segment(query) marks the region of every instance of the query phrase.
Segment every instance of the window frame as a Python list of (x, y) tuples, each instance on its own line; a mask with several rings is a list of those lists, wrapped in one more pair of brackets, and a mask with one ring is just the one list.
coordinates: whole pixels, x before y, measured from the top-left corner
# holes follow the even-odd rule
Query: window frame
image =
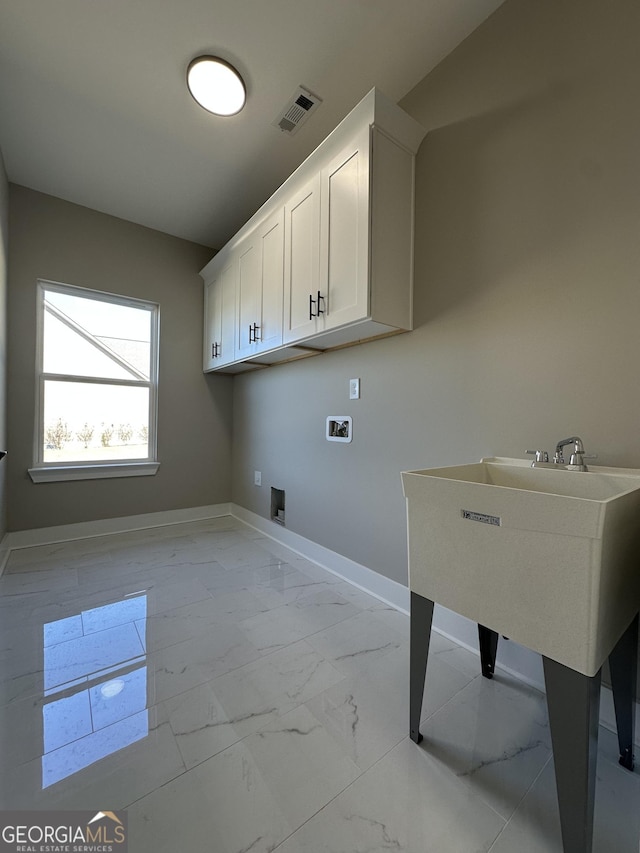
[[(158, 303), (132, 297), (44, 279), (37, 279), (37, 292), (35, 404), (33, 455), (34, 465), (27, 470), (34, 483), (59, 481), (155, 475), (159, 467), (157, 455), (159, 358), (160, 307)], [(140, 308), (150, 312), (150, 380), (121, 379), (44, 372), (44, 330), (45, 296), (47, 290), (131, 308)], [(46, 381), (57, 381), (100, 385), (149, 388), (148, 456), (139, 458), (104, 461), (96, 460), (88, 461), (50, 462), (44, 461), (44, 390)]]

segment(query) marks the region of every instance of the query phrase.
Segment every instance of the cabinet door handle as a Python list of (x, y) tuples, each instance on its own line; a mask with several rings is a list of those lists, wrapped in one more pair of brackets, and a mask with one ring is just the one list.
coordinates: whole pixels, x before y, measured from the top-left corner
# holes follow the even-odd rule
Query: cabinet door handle
[(211, 357), (213, 358), (217, 358), (220, 354), (219, 350), (220, 346), (221, 345), (217, 342), (213, 342), (215, 343), (212, 343), (211, 352)]
[(325, 313), (325, 310), (320, 308), (320, 300), (324, 303), (325, 299), (325, 297), (321, 295), (321, 291), (317, 291), (317, 306), (318, 304), (317, 316), (321, 316), (320, 315)]
[(256, 343), (258, 342), (258, 330), (260, 329), (260, 325), (259, 327), (254, 321), (253, 328), (253, 342)]
[(254, 342), (253, 337), (253, 333), (251, 323), (249, 326), (249, 343), (253, 343)]
[(315, 301), (310, 293), (309, 298), (309, 320), (311, 320), (315, 317), (318, 316), (313, 310), (313, 305), (316, 304), (316, 299)]

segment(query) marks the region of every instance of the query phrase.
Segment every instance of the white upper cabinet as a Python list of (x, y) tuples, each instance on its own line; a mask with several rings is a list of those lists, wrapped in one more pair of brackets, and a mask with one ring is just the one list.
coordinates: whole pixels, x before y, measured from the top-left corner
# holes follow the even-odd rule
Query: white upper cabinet
[(283, 315), (284, 237), (284, 208), (282, 207), (266, 220), (260, 231), (262, 266), (262, 283), (261, 320), (257, 343), (259, 352), (264, 352), (283, 345)]
[(318, 332), (318, 313), (314, 306), (319, 286), (320, 246), (320, 174), (315, 174), (293, 193), (285, 205), (284, 327), (284, 343), (304, 339)]
[(211, 272), (211, 277), (205, 282), (204, 341), (203, 363), (205, 371), (214, 370), (234, 362), (235, 358), (234, 333), (235, 314), (236, 274), (237, 265), (231, 253), (221, 253), (215, 257), (218, 262)]
[(251, 234), (238, 246), (237, 306), (236, 315), (236, 348), (235, 355), (236, 359), (242, 359), (255, 353), (255, 346), (253, 342), (258, 324), (261, 298), (261, 276), (260, 247), (257, 235)]
[(282, 345), (283, 268), (284, 260), (284, 208), (279, 208), (242, 239), (235, 250), (238, 257), (236, 328), (236, 359), (245, 359)]
[(316, 174), (296, 192), (286, 206), (285, 249), (285, 319), (284, 342), (298, 342), (366, 316), (368, 303), (369, 126), (358, 134), (356, 139), (333, 157), (321, 171)]
[(370, 130), (368, 126), (358, 134), (355, 140), (336, 156), (321, 172), (320, 298), (324, 303), (324, 321), (327, 330), (362, 319), (368, 315), (369, 221), (369, 168)]
[[(224, 368), (234, 371), (411, 329), (412, 313), (414, 155), (425, 133), (421, 126), (377, 91), (373, 89), (270, 199), (224, 249), (237, 266), (235, 280), (234, 364), (206, 357), (211, 330), (205, 332), (205, 370)], [(201, 273), (207, 286), (220, 269), (217, 255)]]

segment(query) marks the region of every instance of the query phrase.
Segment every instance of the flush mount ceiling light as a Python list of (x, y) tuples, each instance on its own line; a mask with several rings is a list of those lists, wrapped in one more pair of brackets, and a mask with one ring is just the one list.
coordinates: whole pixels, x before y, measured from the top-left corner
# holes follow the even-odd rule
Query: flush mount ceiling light
[(206, 110), (217, 115), (228, 116), (236, 114), (243, 108), (246, 98), (246, 92), (244, 83), (238, 71), (222, 59), (212, 56), (200, 56), (191, 61), (187, 70), (187, 82), (189, 90), (194, 99)]

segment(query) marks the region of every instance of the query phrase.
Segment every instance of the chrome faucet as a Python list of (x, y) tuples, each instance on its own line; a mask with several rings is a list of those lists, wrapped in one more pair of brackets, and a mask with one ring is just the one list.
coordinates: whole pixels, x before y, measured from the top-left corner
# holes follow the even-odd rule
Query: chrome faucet
[[(560, 440), (557, 444), (552, 463), (549, 459), (547, 451), (535, 450), (528, 450), (525, 452), (536, 455), (531, 467), (538, 467), (553, 468), (574, 471), (589, 471), (584, 461), (586, 459), (598, 458), (596, 455), (589, 455), (585, 454), (583, 442), (580, 437), (575, 436)], [(569, 445), (573, 445), (569, 463), (566, 463), (564, 458), (563, 449)]]
[[(564, 464), (565, 462), (563, 452), (563, 448), (571, 444), (575, 445), (574, 446), (571, 456), (571, 464), (574, 464), (574, 458), (577, 457), (583, 457), (584, 453), (584, 447), (581, 439), (577, 435), (561, 440), (557, 443), (555, 453), (553, 459), (556, 464)], [(575, 463), (576, 464), (583, 464), (581, 459), (580, 461)]]

